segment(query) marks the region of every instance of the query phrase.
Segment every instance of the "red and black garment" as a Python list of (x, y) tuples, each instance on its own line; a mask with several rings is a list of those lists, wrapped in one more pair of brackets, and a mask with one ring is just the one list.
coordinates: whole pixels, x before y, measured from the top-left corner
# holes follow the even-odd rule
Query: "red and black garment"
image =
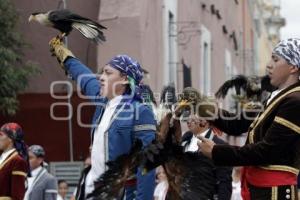
[(0, 199), (15, 200), (23, 200), (25, 193), (25, 181), (29, 171), (28, 157), (27, 148), (23, 140), (24, 134), (21, 128), (18, 124), (14, 123), (8, 123), (3, 125), (0, 129), (0, 134), (7, 136), (13, 140), (15, 149), (11, 151), (2, 163), (0, 163), (0, 183), (6, 183), (1, 185), (0, 190)]

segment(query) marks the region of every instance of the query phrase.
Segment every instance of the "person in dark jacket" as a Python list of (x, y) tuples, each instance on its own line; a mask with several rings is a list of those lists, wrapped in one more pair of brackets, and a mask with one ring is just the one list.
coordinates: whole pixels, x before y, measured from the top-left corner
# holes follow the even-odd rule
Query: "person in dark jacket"
[[(299, 172), (300, 164), (300, 119), (299, 115), (300, 105), (300, 83), (299, 79), (300, 73), (300, 39), (292, 38), (280, 42), (273, 50), (271, 61), (267, 64), (267, 69), (271, 84), (277, 88), (271, 95), (268, 100), (264, 111), (260, 113), (253, 122), (245, 117), (244, 113), (237, 118), (228, 118), (231, 114), (219, 108), (217, 118), (211, 122), (220, 129), (229, 134), (233, 134), (237, 135), (248, 131), (248, 138), (246, 144), (242, 147), (226, 145), (220, 145), (201, 137), (202, 143), (198, 143), (201, 150), (205, 155), (213, 160), (217, 165), (238, 166), (244, 166), (242, 174), (242, 195), (245, 200), (258, 200), (262, 199), (266, 200), (277, 199), (297, 199), (297, 176)], [(199, 113), (202, 108), (198, 108)]]
[[(210, 193), (213, 195), (211, 199), (216, 198), (222, 200), (230, 200), (232, 192), (232, 167), (218, 167), (213, 164), (213, 162), (203, 155), (201, 152), (198, 154), (198, 147), (197, 143), (199, 140), (196, 136), (200, 135), (210, 140), (211, 140), (217, 144), (227, 144), (223, 140), (216, 135), (210, 126), (209, 122), (194, 115), (191, 115), (188, 120), (187, 123), (189, 131), (184, 134), (182, 138), (182, 144), (186, 152), (194, 152), (198, 155), (195, 158), (200, 161), (203, 160), (207, 160), (207, 162), (201, 162), (202, 166), (204, 164), (211, 166), (211, 170), (210, 174), (213, 176), (215, 181), (211, 183), (207, 182), (207, 184), (214, 184), (215, 190)], [(199, 182), (206, 183), (205, 179), (201, 179), (199, 176)]]

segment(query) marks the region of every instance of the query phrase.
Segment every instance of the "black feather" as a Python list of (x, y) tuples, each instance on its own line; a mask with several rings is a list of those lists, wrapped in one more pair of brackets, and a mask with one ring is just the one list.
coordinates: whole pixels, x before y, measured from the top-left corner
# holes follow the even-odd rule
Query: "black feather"
[[(48, 17), (49, 21), (51, 21), (56, 29), (60, 30), (62, 33), (66, 33), (67, 36), (72, 30), (74, 28), (81, 32), (83, 35), (89, 39), (91, 39), (97, 43), (102, 42), (100, 41), (105, 41), (106, 39), (102, 31), (102, 30), (107, 28), (100, 24), (90, 19), (81, 16), (70, 11), (66, 9), (61, 9), (63, 10), (58, 10), (50, 11)], [(85, 31), (77, 27), (79, 26), (84, 28), (85, 26)], [(89, 38), (86, 33), (89, 33)], [(88, 31), (89, 28), (92, 31)], [(74, 26), (77, 24), (78, 24), (78, 26)]]
[(158, 155), (157, 152), (153, 154), (154, 158), (154, 162), (145, 157), (144, 167), (149, 171), (162, 164), (165, 170), (168, 179), (169, 185), (169, 191), (166, 199), (175, 200), (191, 200), (206, 199), (210, 199), (215, 191), (215, 186), (216, 182), (214, 172), (214, 166), (212, 161), (208, 158), (203, 155), (198, 153), (184, 152), (184, 148), (180, 145), (175, 144), (171, 144), (171, 146), (168, 142), (164, 144), (164, 148), (159, 149)]
[[(129, 154), (121, 155), (114, 161), (108, 162), (109, 169), (105, 172), (95, 184), (95, 191), (88, 197), (97, 200), (116, 200), (121, 198), (123, 193), (125, 182), (127, 179), (136, 173), (136, 169), (141, 166), (144, 168), (144, 174), (152, 170), (162, 164), (168, 177), (169, 188), (166, 200), (187, 200), (210, 199), (215, 191), (215, 186), (216, 182), (214, 174), (213, 175), (214, 167), (212, 161), (201, 154), (197, 153), (184, 152), (184, 148), (180, 145), (170, 143), (171, 141), (167, 139), (165, 143), (163, 144), (155, 140), (152, 143), (142, 150), (140, 141), (138, 140)], [(173, 134), (172, 131), (168, 134)]]
[(218, 90), (215, 95), (218, 98), (225, 98), (225, 97), (228, 93), (229, 89), (234, 88), (235, 88), (236, 93), (237, 95), (241, 95), (241, 91), (244, 91), (246, 94), (246, 98), (250, 100), (255, 100), (262, 101), (262, 94), (265, 92), (269, 93), (275, 90), (276, 88), (271, 85), (269, 76), (265, 76), (261, 77), (257, 76), (253, 76), (247, 77), (243, 75), (238, 75), (232, 79), (225, 82)]
[(267, 76), (263, 76), (261, 79), (261, 87), (262, 91), (272, 92), (277, 89), (275, 87), (271, 85), (270, 81), (270, 77), (266, 75)]
[(226, 81), (218, 90), (215, 95), (218, 98), (225, 98), (230, 88), (235, 88), (237, 94), (239, 95), (241, 93), (241, 89), (242, 87), (245, 91), (248, 82), (247, 77), (243, 75), (238, 75), (230, 80)]
[(95, 189), (87, 198), (93, 198), (93, 200), (117, 200), (121, 198), (123, 193), (126, 181), (131, 176), (136, 173), (138, 167), (142, 161), (139, 159), (141, 158), (140, 153), (142, 152), (142, 148), (143, 144), (140, 140), (136, 140), (130, 152), (127, 154), (120, 155), (116, 160), (107, 162), (108, 169), (95, 183)]
[[(95, 186), (95, 191), (89, 196), (96, 200), (108, 199), (109, 200), (121, 198), (124, 188), (126, 180), (136, 174), (137, 167), (142, 167), (144, 173), (146, 173), (161, 165), (164, 167), (169, 183), (169, 188), (166, 199), (169, 200), (187, 200), (210, 199), (214, 191), (216, 182), (214, 174), (212, 174), (214, 169), (213, 163), (207, 158), (205, 156), (198, 153), (186, 153), (183, 146), (174, 142), (174, 137), (176, 130), (175, 126), (173, 126), (168, 129), (169, 130), (163, 143), (157, 140), (151, 141), (153, 142), (144, 148), (142, 148), (141, 140), (137, 140), (134, 144), (130, 153), (121, 155), (114, 161), (108, 162), (109, 169), (100, 177)], [(165, 120), (163, 123), (168, 123), (164, 125), (169, 125), (169, 121)]]
[(161, 97), (160, 102), (162, 104), (168, 108), (171, 109), (171, 106), (175, 103), (177, 102), (176, 92), (175, 85), (173, 84), (169, 84), (169, 85), (164, 87), (161, 93)]
[(182, 157), (179, 161), (176, 166), (181, 166), (183, 173), (176, 176), (183, 176), (180, 184), (180, 199), (187, 200), (209, 199), (213, 196), (215, 188), (216, 183), (214, 171), (214, 166), (212, 161), (208, 158), (203, 155), (198, 153), (187, 152), (183, 153)]

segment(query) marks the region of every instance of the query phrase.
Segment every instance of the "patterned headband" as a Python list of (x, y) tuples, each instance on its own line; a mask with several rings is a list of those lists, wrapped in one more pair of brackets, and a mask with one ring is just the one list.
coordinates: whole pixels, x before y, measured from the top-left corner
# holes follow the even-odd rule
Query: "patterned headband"
[(287, 62), (289, 64), (297, 67), (300, 68), (300, 39), (295, 38), (291, 38), (289, 39), (280, 41), (276, 46), (273, 51), (273, 53), (285, 59)]

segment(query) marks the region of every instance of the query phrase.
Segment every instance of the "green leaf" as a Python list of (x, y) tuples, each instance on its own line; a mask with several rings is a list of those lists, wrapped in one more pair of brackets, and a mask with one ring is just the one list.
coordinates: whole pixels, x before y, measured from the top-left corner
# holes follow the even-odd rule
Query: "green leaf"
[(4, 115), (15, 115), (18, 109), (19, 103), (17, 98), (18, 94), (22, 93), (27, 87), (30, 76), (37, 74), (39, 70), (37, 65), (33, 63), (28, 61), (24, 62), (23, 54), (22, 50), (29, 47), (23, 39), (20, 33), (17, 28), (18, 18), (18, 14), (11, 0), (0, 0), (0, 25), (1, 29), (0, 40), (0, 113)]

